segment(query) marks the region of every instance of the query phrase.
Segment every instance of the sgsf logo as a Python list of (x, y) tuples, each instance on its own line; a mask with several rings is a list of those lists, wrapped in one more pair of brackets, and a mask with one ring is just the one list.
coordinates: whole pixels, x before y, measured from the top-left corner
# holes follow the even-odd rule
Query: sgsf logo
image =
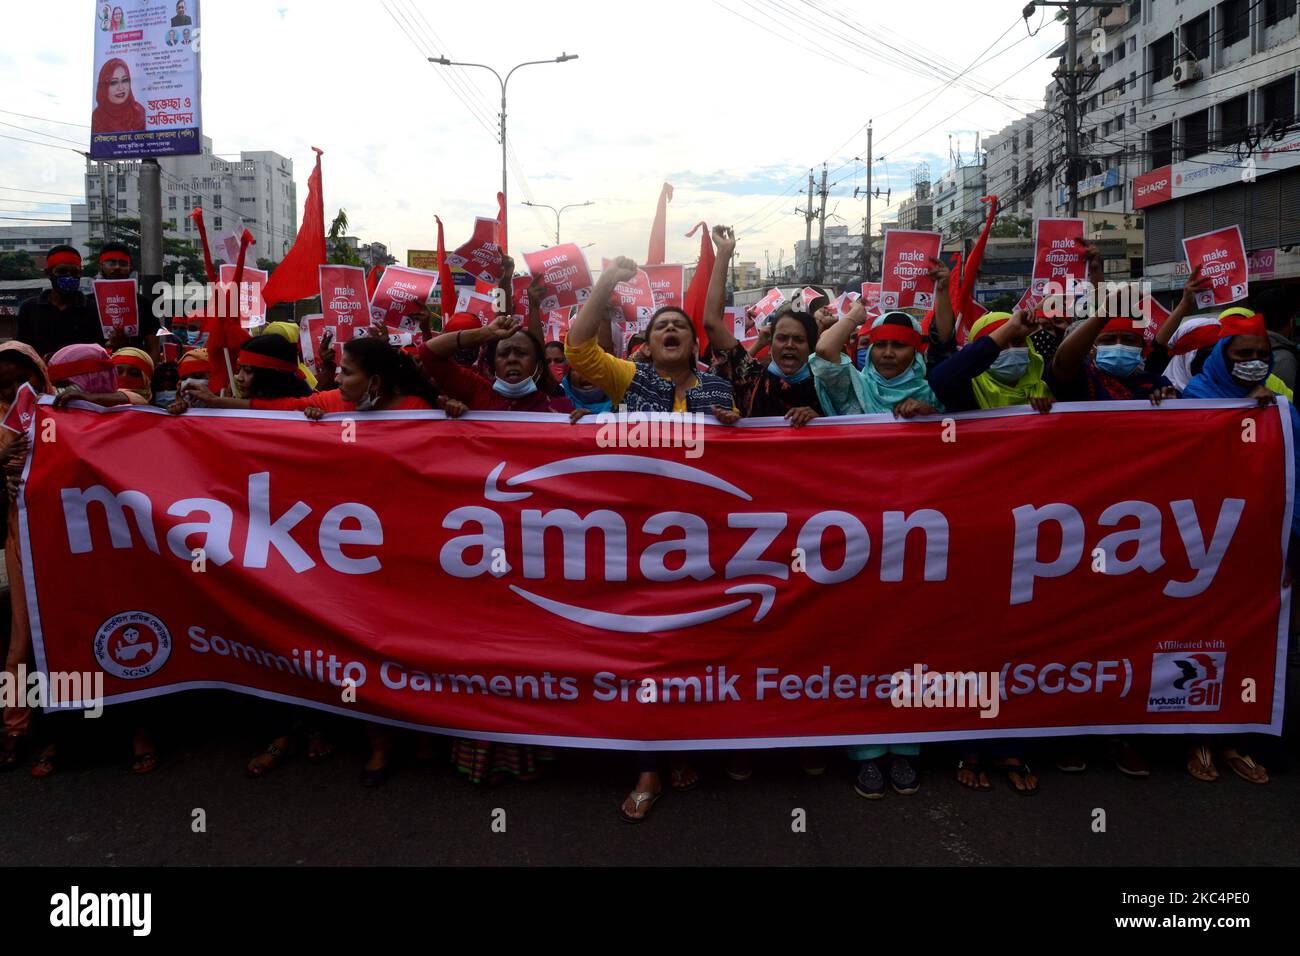
[(1148, 699), (1147, 712), (1192, 711), (1218, 711), (1222, 703), (1226, 653), (1185, 653), (1175, 652), (1153, 654), (1151, 690)]

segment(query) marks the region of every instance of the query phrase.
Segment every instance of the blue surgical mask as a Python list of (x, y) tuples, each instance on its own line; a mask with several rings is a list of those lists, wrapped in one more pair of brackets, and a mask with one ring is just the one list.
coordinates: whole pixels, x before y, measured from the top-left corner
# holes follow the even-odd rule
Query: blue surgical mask
[(525, 397), (536, 392), (537, 388), (535, 381), (529, 378), (517, 383), (512, 384), (496, 378), (493, 384), (494, 391), (508, 398), (516, 399)]
[(57, 276), (53, 278), (52, 283), (54, 289), (63, 294), (71, 294), (80, 291), (80, 277), (75, 275), (71, 276)]
[(155, 407), (167, 408), (176, 401), (177, 394), (177, 390), (163, 391), (155, 392), (152, 403)]
[(811, 375), (811, 370), (809, 364), (805, 363), (797, 372), (792, 375), (787, 375), (781, 371), (779, 367), (775, 361), (770, 361), (768, 367), (768, 371), (788, 384), (796, 384), (807, 380)]
[(1004, 349), (990, 367), (988, 371), (992, 376), (1005, 384), (1011, 384), (1020, 380), (1028, 370), (1029, 362), (1029, 349), (1025, 347)]
[(856, 367), (859, 369), (865, 369), (867, 362), (867, 349), (863, 348), (859, 348), (856, 353)]
[(1127, 378), (1137, 370), (1142, 361), (1142, 351), (1139, 347), (1118, 344), (1100, 346), (1096, 348), (1095, 364), (1101, 371), (1117, 378)]

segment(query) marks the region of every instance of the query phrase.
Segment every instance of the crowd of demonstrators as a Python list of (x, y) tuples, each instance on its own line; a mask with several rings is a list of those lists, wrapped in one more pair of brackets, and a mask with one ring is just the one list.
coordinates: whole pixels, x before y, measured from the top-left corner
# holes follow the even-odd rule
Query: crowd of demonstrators
[[(438, 409), (453, 419), (472, 411), (567, 415), (571, 421), (609, 410), (707, 415), (726, 425), (744, 418), (771, 418), (797, 429), (836, 415), (890, 415), (897, 419), (1022, 406), (1050, 415), (1056, 403), (1137, 400), (1158, 404), (1183, 398), (1290, 400), (1296, 379), (1295, 316), (1284, 295), (1262, 294), (1256, 308), (1234, 307), (1215, 315), (1193, 316), (1196, 294), (1209, 283), (1195, 270), (1169, 318), (1153, 330), (1137, 314), (1098, 314), (1071, 322), (1042, 310), (987, 313), (972, 324), (961, 347), (947, 265), (931, 260), (935, 305), (929, 316), (898, 310), (869, 315), (861, 298), (839, 316), (823, 290), (777, 311), (749, 346), (737, 340), (724, 309), (726, 278), (735, 249), (733, 230), (720, 225), (711, 232), (716, 254), (699, 327), (682, 307), (659, 307), (620, 357), (614, 347), (609, 304), (617, 283), (635, 278), (636, 263), (618, 257), (602, 272), (562, 341), (545, 341), (541, 319), (544, 284), (534, 280), (523, 317), (510, 301), (514, 264), (506, 257), (503, 279), (504, 308), (487, 324), (464, 312), (445, 315), (435, 335), (426, 309), (413, 313), (426, 339), (420, 347), (392, 345), (382, 321), (348, 342), (322, 338), (313, 373), (302, 360), (298, 325), (272, 321), (241, 345), (224, 389), (199, 336), (178, 321), (170, 330), (144, 320), (135, 340), (116, 333), (106, 342), (93, 299), (80, 293), (81, 258), (70, 246), (51, 249), (46, 270), (52, 287), (20, 309), (17, 341), (0, 343), (0, 415), (25, 382), (63, 408), (76, 401), (108, 407), (153, 405), (180, 416), (192, 408), (298, 411), (316, 421), (326, 414)], [(28, 439), (0, 430), (0, 460), (6, 475), (5, 560), (11, 586), (11, 623), (5, 665), (10, 674), (32, 660), (15, 502)], [(315, 710), (278, 703), (265, 709), (266, 746), (244, 768), (250, 777), (264, 777), (297, 752), (319, 761), (334, 752), (334, 735)], [(471, 783), (535, 779), (559, 756), (547, 747), (463, 738), (451, 742), (451, 765)], [(970, 790), (990, 790), (990, 772), (1000, 772), (1013, 792), (1032, 796), (1039, 788), (1028, 739), (992, 739), (957, 746), (955, 780)], [(849, 748), (857, 793), (870, 799), (917, 792), (921, 784), (920, 746), (899, 741)], [(636, 751), (634, 785), (617, 810), (624, 821), (643, 821), (666, 789), (689, 790), (701, 780), (690, 754)], [(33, 776), (54, 773), (67, 735), (53, 718), (37, 749), (29, 710), (6, 707), (0, 744), (0, 770), (12, 770), (34, 751)], [(1186, 770), (1199, 781), (1219, 778), (1215, 757), (1244, 781), (1268, 783), (1268, 773), (1237, 738), (1216, 737), (1188, 741)], [(158, 765), (156, 701), (123, 710), (130, 732), (133, 773), (148, 773)], [(394, 772), (399, 735), (388, 726), (366, 723), (369, 751), (361, 783), (376, 786)], [(1139, 739), (1108, 739), (1110, 760), (1129, 777), (1150, 775)], [(1056, 740), (1056, 767), (1069, 773), (1086, 769), (1090, 738)], [(103, 278), (130, 275), (129, 251), (110, 242), (97, 258)], [(751, 752), (729, 754), (726, 772), (739, 781), (752, 775)], [(803, 750), (801, 764), (810, 775), (825, 771), (827, 750)], [(159, 335), (189, 346), (175, 362), (160, 362)], [(433, 759), (433, 736), (414, 734), (417, 758)], [(1085, 248), (1091, 282), (1103, 281), (1101, 256)], [(1300, 534), (1300, 508), (1291, 533)]]

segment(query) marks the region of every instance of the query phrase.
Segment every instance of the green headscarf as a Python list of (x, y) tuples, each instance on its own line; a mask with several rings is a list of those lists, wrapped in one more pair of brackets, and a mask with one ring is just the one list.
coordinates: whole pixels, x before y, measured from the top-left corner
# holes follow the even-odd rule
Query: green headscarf
[[(1037, 351), (1031, 338), (1026, 338), (1029, 355), (1029, 364), (1026, 372), (1018, 381), (1010, 385), (1003, 383), (987, 371), (972, 379), (972, 390), (981, 409), (997, 408), (1028, 404), (1032, 397), (1051, 397), (1050, 389), (1043, 380), (1045, 365), (1043, 358)], [(974, 323), (970, 331), (970, 342), (979, 338), (982, 331), (991, 325), (1009, 320), (1012, 315), (1004, 312), (987, 313)]]

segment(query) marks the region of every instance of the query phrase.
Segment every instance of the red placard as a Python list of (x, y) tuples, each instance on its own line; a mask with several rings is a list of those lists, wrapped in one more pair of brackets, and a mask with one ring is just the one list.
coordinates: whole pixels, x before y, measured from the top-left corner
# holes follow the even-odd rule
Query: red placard
[(437, 273), (395, 265), (386, 268), (371, 299), (370, 308), (370, 321), (383, 320), (387, 326), (404, 327), (411, 323), (403, 321), (410, 313), (425, 305), (437, 282)]
[[(319, 267), (322, 313), (322, 321), (318, 328), (333, 328), (335, 341), (350, 341), (354, 336), (354, 329), (367, 327), (370, 320), (370, 308), (364, 268), (344, 265), (323, 265)], [(319, 346), (319, 333), (315, 333), (313, 345), (313, 356)]]
[(477, 217), (471, 239), (446, 256), (448, 264), (455, 268), (459, 268), (481, 280), (494, 285), (500, 281), (503, 269), (502, 252), (499, 243), (499, 225), (494, 218)]
[(847, 315), (853, 303), (861, 297), (860, 293), (848, 291), (844, 293), (833, 302), (831, 307), (836, 314), (841, 317)]
[(748, 310), (757, 326), (763, 326), (770, 318), (786, 301), (785, 296), (778, 287), (771, 290)]
[(865, 301), (864, 306), (867, 311), (868, 317), (873, 317), (879, 314), (880, 309), (881, 287), (881, 283), (877, 282), (864, 282), (861, 286), (861, 296)]
[[(656, 307), (648, 273), (643, 269), (638, 269), (633, 281), (617, 283), (610, 299), (610, 307), (611, 320), (627, 322), (643, 330), (647, 325)], [(602, 260), (602, 269), (609, 269), (611, 265), (610, 260)]]
[[(324, 333), (327, 327), (325, 317), (321, 314), (311, 314), (303, 317), (299, 322), (300, 333), (299, 338), (300, 349), (303, 363), (315, 374), (319, 371), (317, 358)], [(336, 329), (332, 328), (331, 335), (337, 335)]]
[(684, 266), (680, 264), (659, 264), (642, 267), (648, 276), (656, 310), (666, 306), (683, 307), (685, 286), (684, 277)]
[(1183, 245), (1189, 270), (1194, 270), (1199, 264), (1202, 277), (1211, 279), (1213, 286), (1196, 294), (1196, 305), (1202, 309), (1225, 305), (1244, 299), (1249, 295), (1249, 271), (1248, 260), (1240, 227), (1234, 225), (1183, 239)]
[[(239, 292), (239, 311), (241, 328), (253, 329), (265, 325), (267, 306), (261, 292), (269, 276), (269, 272), (245, 266), (242, 274)], [(228, 288), (233, 284), (237, 265), (224, 264), (219, 267), (219, 282), (222, 288)]]
[(727, 320), (730, 324), (733, 336), (738, 342), (747, 347), (757, 339), (759, 325), (752, 314), (753, 308), (748, 309), (740, 307), (726, 307), (724, 311)]
[(580, 305), (589, 297), (592, 286), (591, 274), (582, 251), (576, 244), (568, 243), (533, 252), (524, 252), (524, 258), (531, 276), (541, 275), (546, 286), (546, 296), (540, 305), (544, 312), (564, 306)]
[[(18, 506), (35, 659), (52, 671), (102, 673), (106, 706), (171, 691), (217, 686), (450, 734), (574, 746), (681, 749), (812, 746), (1102, 733), (1281, 733), (1289, 603), (1281, 590), (1293, 492), (1288, 409), (1235, 401), (1183, 403), (1081, 402), (1047, 416), (1010, 408), (959, 416), (960, 442), (937, 441), (939, 423), (822, 419), (803, 429), (752, 421), (745, 429), (657, 415), (677, 442), (618, 441), (618, 418), (478, 415), (450, 422), (440, 412), (341, 413), (313, 423), (297, 413), (196, 410), (173, 418), (138, 409), (37, 409), (35, 432), (57, 419), (58, 442), (35, 442)], [(975, 675), (991, 692), (983, 704), (927, 706), (897, 697), (905, 674), (924, 670)], [(927, 611), (898, 615), (864, 641), (860, 608), (885, 604)], [(353, 428), (365, 455), (340, 453), (340, 428)], [(209, 574), (194, 574), (193, 548), (204, 548)], [(1096, 435), (1106, 435), (1106, 467), (1096, 468)], [(1241, 442), (1242, 417), (1253, 420), (1255, 443)], [(340, 704), (341, 684), (352, 681), (356, 702)], [(791, 574), (788, 558), (798, 548), (804, 569)]]
[(927, 310), (933, 307), (935, 283), (930, 274), (932, 258), (938, 258), (942, 242), (941, 234), (934, 232), (891, 229), (886, 233), (882, 261), (879, 306), (880, 310), (908, 309), (912, 308)]
[(544, 320), (544, 338), (546, 342), (564, 342), (575, 311), (571, 308), (564, 308), (547, 313)]
[(1030, 287), (1032, 295), (1064, 294), (1070, 279), (1077, 283), (1086, 278), (1087, 266), (1080, 241), (1084, 236), (1085, 220), (1070, 218), (1043, 218), (1035, 221), (1035, 257)]
[(459, 291), (456, 308), (457, 313), (465, 312), (473, 315), (479, 319), (481, 325), (485, 326), (493, 320), (495, 313), (495, 300), (493, 295), (480, 293), (467, 288), (463, 288)]
[(0, 423), (0, 427), (16, 434), (29, 434), (34, 422), (35, 410), (38, 399), (38, 395), (29, 382), (23, 382), (17, 389), (13, 400)]
[(127, 279), (94, 279), (94, 292), (98, 308), (103, 336), (107, 340), (116, 328), (122, 330), (126, 336), (133, 337), (139, 334), (139, 324), (138, 287), (136, 278)]

